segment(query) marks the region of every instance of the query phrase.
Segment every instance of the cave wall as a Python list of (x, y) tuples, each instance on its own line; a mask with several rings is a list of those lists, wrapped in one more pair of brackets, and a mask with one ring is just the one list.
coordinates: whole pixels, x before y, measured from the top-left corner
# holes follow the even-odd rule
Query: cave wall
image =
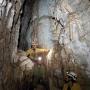
[[(16, 58), (15, 59), (16, 55), (18, 42), (19, 31), (20, 25), (20, 17), (21, 5), (20, 0), (16, 1), (17, 0), (0, 0), (0, 56), (1, 54), (0, 59), (0, 90), (9, 90), (11, 89), (6, 87), (8, 86), (5, 86), (5, 84), (8, 80), (7, 79), (8, 75), (12, 75), (11, 74), (13, 75), (13, 70), (11, 70), (11, 63), (13, 63), (13, 62)], [(11, 71), (12, 71), (12, 73), (8, 72)], [(11, 77), (12, 79), (12, 76)]]
[[(57, 0), (38, 0), (34, 2), (26, 0), (25, 5), (23, 8), (23, 12), (21, 16), (21, 25), (20, 29), (19, 44), (19, 49), (23, 49), (23, 50), (27, 49), (31, 47), (31, 43), (35, 36), (36, 40), (41, 47), (47, 48), (49, 48), (53, 47), (53, 43), (52, 40), (56, 40), (60, 39), (59, 41), (60, 45), (64, 36), (64, 44), (68, 46), (67, 47), (72, 49), (74, 54), (78, 61), (78, 62), (82, 64), (80, 65), (87, 66), (89, 70), (89, 66), (90, 68), (89, 61), (90, 56), (89, 53), (89, 45), (90, 43), (88, 42), (89, 40), (89, 25), (90, 23), (88, 17), (89, 19), (89, 11), (90, 1), (88, 0), (74, 0), (76, 1), (70, 0), (65, 0), (61, 1)], [(62, 26), (57, 22), (61, 22), (64, 26), (65, 30), (65, 33), (61, 31)], [(56, 19), (54, 20), (50, 19), (48, 16), (54, 17)], [(35, 31), (36, 34), (37, 35), (33, 35), (33, 31)], [(59, 33), (61, 33), (61, 34), (59, 37)], [(31, 4), (31, 8), (30, 6)], [(78, 48), (78, 52), (77, 50)], [(60, 25), (57, 25), (58, 24)]]
[(39, 0), (39, 2), (36, 2), (33, 8), (32, 14), (33, 12), (32, 22), (30, 24), (31, 27), (28, 29), (28, 33), (27, 38), (29, 49), (30, 47), (30, 42), (31, 42), (30, 38), (31, 32), (32, 34), (34, 30), (36, 34), (33, 36), (32, 35), (32, 40), (35, 36), (35, 39), (38, 39), (36, 41), (39, 45), (40, 47), (47, 48), (51, 48), (53, 46), (52, 43), (51, 38), (52, 40), (52, 33), (50, 31), (50, 22), (49, 18), (44, 18), (49, 16), (48, 6), (49, 8), (49, 0)]
[(81, 26), (79, 30), (79, 33), (80, 37), (79, 38), (81, 42), (85, 42), (83, 44), (83, 51), (85, 51), (80, 53), (83, 54), (79, 56), (79, 59), (81, 59), (83, 65), (86, 65), (87, 71), (86, 73), (89, 75), (90, 78), (90, 71), (89, 73), (90, 69), (90, 53), (89, 55), (90, 51), (90, 42), (89, 44), (90, 38), (90, 27), (89, 29), (90, 23), (90, 18), (89, 20), (90, 16), (90, 1), (88, 0), (78, 0), (72, 1), (74, 0), (68, 0), (68, 2), (71, 6), (74, 11), (75, 12), (79, 15), (80, 21), (81, 22), (79, 22)]
[(90, 22), (90, 18), (89, 20), (90, 16), (90, 1), (88, 0), (75, 0), (73, 3), (73, 0), (68, 0), (69, 4), (71, 5), (75, 12), (78, 12), (76, 13), (80, 16), (82, 27), (81, 36), (81, 40), (85, 40), (88, 46), (90, 47), (89, 39), (90, 37), (90, 28), (89, 30)]
[[(19, 36), (19, 40), (17, 41), (19, 41), (18, 48), (24, 50), (26, 50), (28, 48), (28, 44), (26, 39), (29, 26), (30, 22), (32, 18), (32, 15), (33, 11), (32, 13), (34, 2), (35, 4), (35, 0), (25, 0), (22, 10), (21, 19), (20, 17), (21, 24), (20, 25), (20, 29), (19, 34), (20, 32)], [(37, 0), (37, 1), (38, 1), (39, 0)]]

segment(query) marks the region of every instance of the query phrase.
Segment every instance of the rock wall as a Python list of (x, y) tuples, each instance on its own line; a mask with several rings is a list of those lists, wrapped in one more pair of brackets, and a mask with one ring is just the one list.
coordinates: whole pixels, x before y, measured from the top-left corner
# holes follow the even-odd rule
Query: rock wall
[[(20, 32), (19, 37), (19, 44), (18, 45), (19, 49), (26, 50), (28, 47), (28, 42), (30, 39), (29, 37), (28, 41), (26, 40), (28, 31), (28, 28), (32, 26), (29, 25), (31, 20), (33, 11), (32, 12), (33, 8), (33, 7), (35, 0), (23, 0), (25, 1), (22, 9), (21, 19), (19, 20), (21, 20), (20, 29), (19, 34)], [(22, 1), (22, 3), (23, 3), (23, 2)], [(30, 43), (29, 42), (29, 44), (30, 44)]]
[[(20, 0), (17, 1), (13, 0), (0, 0), (0, 56), (1, 54), (0, 59), (0, 88), (1, 90), (5, 90), (5, 88), (6, 90), (5, 84), (8, 80), (7, 81), (8, 75), (11, 75), (11, 77), (12, 79), (13, 71), (12, 74), (9, 72), (12, 71), (11, 64), (16, 58), (15, 58), (17, 50), (18, 40), (19, 33), (20, 23), (20, 13), (21, 5)], [(7, 89), (7, 90), (11, 90), (9, 89)]]

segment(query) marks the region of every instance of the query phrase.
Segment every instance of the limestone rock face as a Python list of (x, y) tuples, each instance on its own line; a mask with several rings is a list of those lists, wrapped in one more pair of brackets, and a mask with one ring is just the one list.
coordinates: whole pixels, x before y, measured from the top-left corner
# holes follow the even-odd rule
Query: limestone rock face
[[(18, 38), (20, 25), (20, 9), (21, 5), (20, 4), (20, 0), (17, 1), (17, 4), (16, 1), (17, 0), (0, 0), (0, 56), (1, 54), (0, 59), (0, 68), (1, 66), (0, 71), (0, 89), (3, 90), (2, 88), (4, 87), (2, 86), (1, 85), (2, 82), (3, 84), (7, 82), (8, 81), (7, 78), (11, 79), (6, 75), (10, 75), (12, 79), (13, 72), (12, 71), (12, 67), (10, 64), (11, 63), (16, 59), (15, 57), (16, 55), (18, 42)], [(5, 89), (8, 87), (4, 88)], [(12, 74), (10, 73), (12, 72)]]
[(20, 41), (19, 44), (20, 49), (27, 49), (31, 47), (31, 43), (34, 39), (41, 47), (49, 48), (53, 48), (54, 45), (53, 41), (58, 41), (59, 39), (59, 43), (62, 44), (64, 43), (66, 46), (66, 48), (71, 49), (68, 51), (72, 50), (74, 55), (79, 61), (78, 61), (81, 65), (88, 66), (88, 70), (90, 65), (87, 64), (90, 62), (89, 57), (90, 59), (89, 51), (90, 45), (89, 40), (90, 36), (89, 29), (90, 19), (89, 21), (90, 13), (90, 9), (89, 11), (90, 5), (90, 1), (88, 0), (51, 0), (43, 0), (32, 2), (32, 0), (28, 0), (25, 2), (25, 6), (23, 8), (21, 20), (20, 36), (19, 41)]
[[(20, 49), (25, 50), (31, 47), (31, 43), (32, 41), (36, 41), (39, 45), (40, 47), (52, 49), (48, 55), (49, 59), (53, 58), (52, 57), (52, 54), (55, 55), (56, 62), (57, 64), (59, 60), (64, 59), (64, 61), (67, 60), (67, 56), (69, 54), (73, 54), (74, 58), (76, 58), (72, 61), (76, 60), (81, 66), (81, 69), (85, 69), (85, 71), (89, 78), (90, 76), (90, 30), (90, 18), (90, 0), (0, 0), (0, 89), (0, 90), (5, 86), (1, 87), (1, 83), (5, 83), (3, 82), (1, 82), (1, 80), (6, 81), (7, 79), (6, 71), (10, 69), (6, 67), (9, 66), (10, 66), (12, 72), (13, 70), (10, 65), (13, 61), (16, 61), (16, 57), (17, 47)], [(30, 68), (34, 65), (33, 64), (29, 59), (27, 61), (22, 63), (21, 66), (21, 67), (26, 65), (31, 67)], [(57, 46), (57, 48), (56, 52), (53, 50), (54, 46), (54, 41), (58, 41), (59, 46)], [(66, 51), (62, 51), (60, 50), (64, 50), (59, 48), (60, 44), (61, 46), (65, 45), (65, 47)], [(23, 56), (20, 60), (27, 58), (26, 55), (24, 58)], [(29, 64), (31, 63), (32, 65), (30, 66)], [(51, 62), (51, 60), (50, 60), (50, 64)], [(66, 54), (67, 53), (68, 53), (67, 55)], [(62, 55), (62, 59), (61, 57)], [(58, 56), (58, 60), (57, 58)]]

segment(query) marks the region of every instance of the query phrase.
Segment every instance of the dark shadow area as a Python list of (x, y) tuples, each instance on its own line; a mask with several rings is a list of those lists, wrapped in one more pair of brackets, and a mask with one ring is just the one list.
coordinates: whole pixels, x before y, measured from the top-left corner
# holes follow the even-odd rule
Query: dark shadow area
[(30, 26), (29, 26), (32, 16), (33, 4), (34, 6), (35, 0), (25, 0), (24, 4), (23, 4), (21, 16), (20, 21), (21, 22), (20, 26), (19, 35), (18, 44), (18, 48), (22, 50), (26, 50), (28, 48), (27, 39), (26, 41), (27, 31)]

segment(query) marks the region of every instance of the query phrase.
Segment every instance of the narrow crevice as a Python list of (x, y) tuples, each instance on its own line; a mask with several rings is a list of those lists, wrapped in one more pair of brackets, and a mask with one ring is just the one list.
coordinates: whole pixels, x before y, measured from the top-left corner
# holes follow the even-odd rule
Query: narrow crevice
[(22, 10), (21, 18), (20, 22), (21, 22), (19, 33), (18, 46), (19, 49), (26, 50), (28, 47), (27, 40), (26, 42), (27, 31), (32, 17), (32, 14), (33, 6), (35, 2), (35, 0), (25, 0)]

